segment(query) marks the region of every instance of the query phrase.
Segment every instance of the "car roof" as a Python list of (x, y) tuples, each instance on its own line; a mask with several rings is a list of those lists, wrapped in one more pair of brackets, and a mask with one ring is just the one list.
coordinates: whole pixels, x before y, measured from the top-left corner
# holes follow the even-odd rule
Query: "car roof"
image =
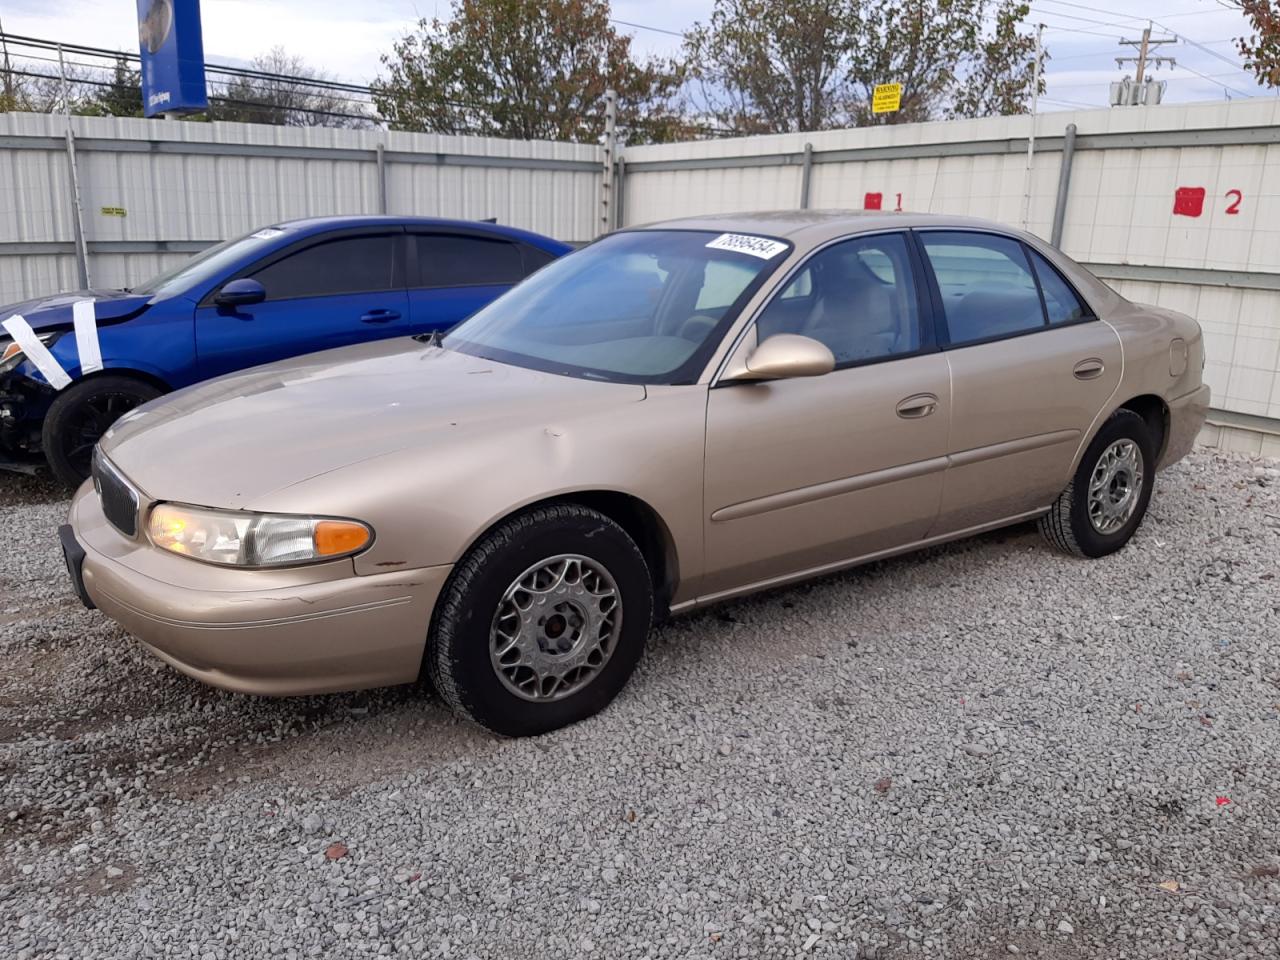
[(570, 245), (538, 233), (510, 226), (484, 221), (444, 218), (388, 215), (339, 215), (323, 217), (302, 218), (274, 223), (272, 227), (289, 231), (298, 235), (307, 235), (337, 229), (385, 226), (424, 227), (463, 230), (473, 233), (479, 232), (525, 242), (551, 252), (564, 253), (574, 248)]
[(799, 246), (821, 243), (829, 239), (855, 233), (918, 227), (951, 227), (959, 229), (979, 229), (1022, 237), (1022, 231), (991, 221), (979, 218), (921, 213), (825, 209), (821, 210), (785, 210), (705, 215), (655, 222), (628, 229), (654, 230), (659, 229), (698, 230), (764, 235), (791, 240)]

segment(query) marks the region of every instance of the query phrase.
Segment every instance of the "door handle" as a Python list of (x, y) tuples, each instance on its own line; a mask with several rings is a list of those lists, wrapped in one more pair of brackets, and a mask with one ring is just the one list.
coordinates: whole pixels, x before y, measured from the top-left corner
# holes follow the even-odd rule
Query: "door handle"
[(373, 309), (359, 317), (361, 322), (370, 324), (383, 323), (399, 319), (401, 315), (398, 311), (387, 309)]
[(924, 393), (911, 396), (899, 402), (896, 407), (896, 412), (899, 417), (905, 419), (917, 419), (929, 416), (935, 411), (939, 399), (933, 394)]
[(1102, 375), (1105, 370), (1105, 366), (1101, 359), (1095, 358), (1091, 358), (1081, 361), (1076, 364), (1073, 370), (1074, 377), (1080, 380), (1090, 380), (1095, 379)]

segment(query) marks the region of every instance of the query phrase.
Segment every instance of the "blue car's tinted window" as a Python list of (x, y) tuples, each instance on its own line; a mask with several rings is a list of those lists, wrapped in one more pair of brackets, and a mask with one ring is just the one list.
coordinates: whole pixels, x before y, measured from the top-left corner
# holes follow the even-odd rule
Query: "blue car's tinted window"
[(517, 283), (526, 273), (520, 251), (516, 245), (507, 241), (455, 235), (421, 235), (415, 236), (419, 271), (419, 287), (438, 287)]
[(385, 235), (341, 238), (320, 243), (289, 255), (251, 274), (265, 288), (268, 301), (388, 290), (395, 288), (395, 236)]
[(600, 379), (647, 383), (692, 383), (740, 310), (791, 249), (790, 244), (772, 239), (698, 231), (641, 230), (614, 234), (549, 265), (463, 323), (443, 340), (446, 348), (545, 371)]
[(227, 240), (206, 249), (193, 257), (131, 289), (135, 293), (162, 296), (190, 292), (203, 293), (202, 286), (215, 281), (235, 264), (262, 252), (279, 241), (286, 231), (280, 228), (265, 228), (247, 235)]

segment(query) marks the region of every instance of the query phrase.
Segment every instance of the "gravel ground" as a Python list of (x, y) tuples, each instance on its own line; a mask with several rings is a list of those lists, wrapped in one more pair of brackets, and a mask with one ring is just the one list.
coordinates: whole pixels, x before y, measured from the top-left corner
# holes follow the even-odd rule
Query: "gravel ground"
[(216, 692), (183, 678), (146, 655), (102, 615), (81, 610), (71, 597), (52, 530), (66, 510), (59, 493), (26, 478), (0, 478), (0, 945), (4, 957), (614, 957), (1275, 957), (1280, 954), (1280, 506), (1280, 464), (1199, 453), (1161, 476), (1149, 519), (1128, 549), (1106, 561), (1073, 561), (1050, 552), (1026, 526), (679, 619), (654, 633), (643, 667), (614, 706), (588, 723), (535, 740), (502, 741), (455, 721), (423, 687), (275, 702)]

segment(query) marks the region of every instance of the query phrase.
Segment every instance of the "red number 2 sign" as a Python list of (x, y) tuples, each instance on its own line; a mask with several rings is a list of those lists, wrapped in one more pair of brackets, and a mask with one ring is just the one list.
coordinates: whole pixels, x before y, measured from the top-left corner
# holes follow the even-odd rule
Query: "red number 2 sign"
[(1226, 193), (1225, 197), (1232, 201), (1226, 208), (1225, 213), (1229, 215), (1237, 215), (1239, 212), (1239, 208), (1243, 198), (1241, 191), (1237, 189), (1231, 189)]

